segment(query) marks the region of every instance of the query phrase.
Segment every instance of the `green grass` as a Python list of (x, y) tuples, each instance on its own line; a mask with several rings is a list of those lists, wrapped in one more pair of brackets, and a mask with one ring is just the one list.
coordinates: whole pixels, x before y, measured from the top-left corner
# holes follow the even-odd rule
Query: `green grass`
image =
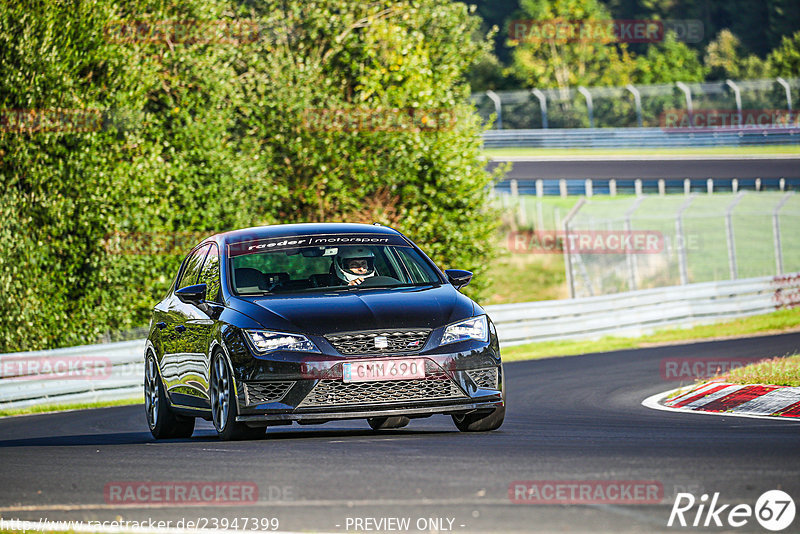
[(800, 387), (800, 355), (796, 354), (791, 356), (774, 358), (746, 366), (737, 368), (720, 377), (726, 382), (737, 384), (759, 384), (789, 386)]
[(558, 341), (542, 342), (502, 348), (503, 361), (515, 361), (584, 354), (626, 349), (632, 349), (671, 343), (696, 341), (780, 332), (800, 327), (800, 309), (793, 310), (782, 310), (762, 315), (689, 328), (679, 328), (660, 330), (648, 335), (633, 338), (607, 336), (598, 340), (582, 341)]
[(717, 147), (679, 148), (635, 148), (613, 149), (557, 149), (535, 148), (507, 148), (485, 149), (484, 154), (490, 158), (532, 156), (614, 156), (637, 155), (731, 155), (744, 156), (749, 155), (800, 154), (800, 145), (772, 145), (770, 146)]
[(144, 402), (143, 398), (132, 398), (128, 399), (109, 401), (58, 404), (45, 404), (33, 406), (25, 408), (4, 410), (0, 410), (0, 417), (31, 414), (55, 412), (84, 409), (140, 404)]
[(481, 304), (499, 304), (538, 301), (569, 298), (566, 282), (563, 256), (559, 254), (508, 254), (494, 262), (491, 271), (488, 298), (482, 300)]

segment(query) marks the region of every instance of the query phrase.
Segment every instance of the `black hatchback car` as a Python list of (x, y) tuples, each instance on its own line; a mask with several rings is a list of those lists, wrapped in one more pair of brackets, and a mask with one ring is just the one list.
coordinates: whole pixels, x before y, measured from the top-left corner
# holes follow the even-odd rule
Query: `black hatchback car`
[(487, 431), (499, 428), (506, 414), (503, 373), (496, 329), (484, 310), (458, 290), (471, 280), (471, 272), (458, 270), (441, 271), (409, 238), (386, 226), (355, 224), (295, 224), (252, 228), (214, 235), (193, 248), (186, 257), (166, 298), (155, 306), (145, 350), (145, 402), (148, 425), (155, 438), (190, 437), (197, 416), (211, 421), (222, 440), (256, 437), (270, 425), (315, 424), (344, 419), (366, 419), (373, 429), (401, 428), (414, 418), (448, 413), (460, 431)]

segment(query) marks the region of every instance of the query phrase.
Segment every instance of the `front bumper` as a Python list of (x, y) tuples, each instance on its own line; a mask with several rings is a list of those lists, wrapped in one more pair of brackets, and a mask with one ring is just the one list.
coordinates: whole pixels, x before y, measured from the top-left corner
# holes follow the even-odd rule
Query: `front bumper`
[(322, 423), (334, 420), (361, 419), (376, 417), (408, 416), (412, 417), (425, 417), (436, 414), (466, 414), (481, 411), (489, 412), (504, 405), (503, 399), (490, 402), (471, 403), (409, 408), (405, 407), (376, 407), (348, 411), (318, 412), (268, 413), (238, 416), (236, 421), (253, 424), (284, 424), (294, 422), (302, 424), (309, 424)]
[[(238, 408), (238, 421), (250, 424), (287, 424), (293, 421), (309, 423), (341, 419), (357, 419), (400, 415), (423, 418), (433, 414), (464, 414), (479, 410), (490, 411), (504, 404), (504, 375), (495, 331), (492, 327), (489, 342), (470, 340), (440, 347), (433, 335), (422, 350), (412, 353), (382, 355), (342, 356), (321, 337), (309, 336), (323, 353), (276, 352), (265, 355), (254, 355), (242, 338), (227, 339), (226, 346), (237, 349), (230, 351)], [(395, 359), (425, 359), (426, 379), (354, 383), (345, 384), (342, 379), (342, 363), (356, 360)]]

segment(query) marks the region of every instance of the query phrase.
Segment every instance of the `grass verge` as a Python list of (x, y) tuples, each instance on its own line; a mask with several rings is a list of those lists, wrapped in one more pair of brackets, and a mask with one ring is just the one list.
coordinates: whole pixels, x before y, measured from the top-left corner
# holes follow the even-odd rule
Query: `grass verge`
[(773, 155), (800, 154), (800, 145), (772, 145), (768, 146), (716, 147), (678, 148), (636, 148), (614, 149), (592, 149), (588, 148), (576, 149), (517, 148), (484, 149), (484, 155), (489, 158), (535, 156), (607, 156), (646, 155), (683, 155), (687, 156), (720, 155), (734, 155), (738, 156), (757, 155)]
[(731, 370), (726, 374), (719, 377), (727, 382), (735, 384), (763, 384), (800, 387), (800, 353), (790, 356), (774, 358)]
[(688, 328), (663, 329), (640, 337), (615, 337), (609, 336), (596, 340), (558, 341), (542, 342), (502, 348), (503, 361), (516, 361), (575, 355), (626, 349), (632, 349), (683, 342), (710, 340), (740, 337), (751, 335), (778, 333), (800, 329), (800, 309), (777, 311), (773, 313)]
[(31, 414), (58, 412), (72, 410), (107, 407), (140, 404), (144, 402), (144, 398), (133, 398), (120, 400), (91, 402), (56, 404), (46, 404), (16, 409), (0, 410), (0, 417)]

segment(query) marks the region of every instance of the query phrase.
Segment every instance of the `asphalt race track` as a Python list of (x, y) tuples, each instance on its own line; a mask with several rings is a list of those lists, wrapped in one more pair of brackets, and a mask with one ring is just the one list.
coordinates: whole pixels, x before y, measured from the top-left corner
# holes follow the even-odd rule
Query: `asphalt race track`
[[(281, 530), (315, 530), (343, 532), (353, 518), (409, 517), (413, 533), (419, 519), (450, 518), (453, 531), (579, 531), (646, 532), (665, 529), (676, 492), (720, 494), (719, 502), (753, 504), (764, 491), (779, 488), (800, 499), (800, 422), (672, 413), (647, 409), (640, 404), (646, 397), (680, 385), (660, 377), (661, 360), (680, 357), (716, 358), (784, 355), (800, 349), (800, 332), (766, 337), (711, 342), (506, 364), (509, 409), (504, 427), (489, 434), (461, 434), (445, 416), (413, 421), (406, 429), (373, 433), (364, 421), (272, 428), (264, 439), (247, 442), (218, 442), (208, 422), (200, 425), (192, 439), (154, 442), (147, 429), (141, 405), (0, 419), (0, 514), (5, 518), (64, 520), (123, 519), (133, 521), (233, 517), (279, 518)], [(251, 481), (258, 485), (259, 501), (252, 505), (203, 507), (179, 505), (122, 507), (104, 502), (105, 484), (126, 481)], [(508, 496), (509, 484), (518, 480), (605, 481), (658, 481), (663, 487), (663, 502), (657, 505), (512, 504)], [(766, 531), (753, 518), (739, 531)], [(798, 517), (786, 532), (797, 532)]]
[(515, 179), (521, 180), (526, 179), (612, 179), (704, 179), (708, 178), (721, 179), (756, 179), (800, 178), (800, 157), (746, 157), (726, 156), (717, 158), (684, 156), (673, 158), (655, 156), (646, 158), (627, 156), (620, 156), (603, 158), (581, 157), (556, 158), (498, 158), (488, 164), (490, 169), (507, 159), (513, 162), (512, 170), (504, 176), (506, 180)]

